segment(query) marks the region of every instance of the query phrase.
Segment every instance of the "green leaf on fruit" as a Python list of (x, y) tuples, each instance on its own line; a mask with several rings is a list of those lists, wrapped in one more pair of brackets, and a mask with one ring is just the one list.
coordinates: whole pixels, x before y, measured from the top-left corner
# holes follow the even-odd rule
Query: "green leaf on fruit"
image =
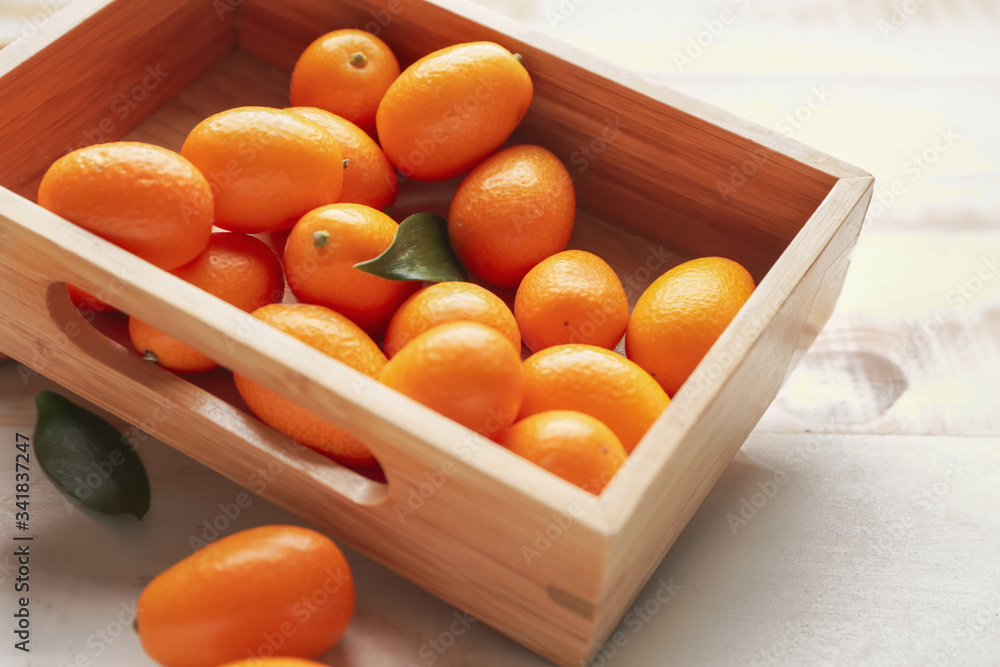
[(40, 467), (60, 491), (85, 506), (108, 515), (130, 514), (141, 520), (148, 510), (150, 503), (150, 488), (147, 473), (137, 453), (117, 429), (107, 421), (54, 392), (41, 391), (35, 399), (38, 413), (33, 440), (36, 454)]
[(424, 212), (409, 216), (400, 223), (393, 243), (378, 257), (354, 265), (356, 269), (390, 280), (443, 282), (468, 280), (468, 275), (451, 247), (445, 218), (432, 213)]

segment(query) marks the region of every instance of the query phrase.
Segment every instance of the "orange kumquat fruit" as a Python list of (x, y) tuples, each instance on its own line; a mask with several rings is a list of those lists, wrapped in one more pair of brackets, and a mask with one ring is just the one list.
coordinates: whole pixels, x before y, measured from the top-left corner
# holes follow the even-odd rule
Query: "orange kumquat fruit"
[(174, 269), (194, 259), (207, 245), (212, 226), (213, 198), (209, 184), (194, 164), (177, 153), (161, 147), (138, 142), (111, 142), (78, 149), (60, 158), (48, 168), (39, 186), (38, 205), (166, 270)]
[[(284, 291), (284, 281), (281, 264), (269, 247), (261, 240), (244, 234), (228, 232), (218, 232), (211, 235), (208, 246), (196, 259), (171, 272), (176, 276), (245, 311), (249, 312), (264, 305), (281, 301)], [(209, 357), (169, 335), (135, 318), (129, 317), (129, 333), (133, 346), (139, 354), (167, 369), (179, 373), (193, 373), (214, 369), (219, 365)]]
[(412, 64), (389, 87), (379, 105), (376, 118), (379, 140), (388, 158), (404, 176), (425, 181), (445, 180), (466, 172), (502, 145), (521, 121), (534, 95), (531, 79), (517, 57), (493, 42), (473, 42), (455, 45), (433, 52)]
[[(256, 318), (292, 336), (370, 377), (377, 378), (387, 363), (384, 354), (365, 332), (343, 315), (322, 306), (303, 304), (272, 304), (258, 309), (252, 313)], [(241, 396), (251, 410), (260, 420), (295, 440), (324, 453), (345, 466), (360, 468), (376, 465), (377, 461), (360, 440), (311, 412), (286, 399), (270, 389), (238, 373), (234, 373), (235, 384)]]
[(180, 152), (206, 175), (215, 196), (215, 225), (223, 229), (248, 233), (273, 232), (291, 227), (298, 218), (314, 208), (336, 202), (342, 193), (343, 163), (339, 144), (325, 128), (304, 117), (287, 111), (265, 107), (239, 107), (216, 114), (202, 121), (190, 132)]
[(707, 257), (689, 261), (673, 268), (658, 278), (640, 297), (629, 320), (626, 336), (626, 355), (650, 373), (669, 395), (674, 395), (739, 311), (755, 288), (754, 280), (746, 269), (733, 260), (717, 257)]
[[(355, 587), (350, 567), (339, 548), (327, 537), (311, 529), (289, 525), (269, 525), (241, 531), (208, 544), (158, 575), (146, 587), (138, 599), (136, 625), (143, 650), (163, 667), (213, 667), (259, 654), (265, 648), (278, 655), (313, 659), (330, 649), (344, 634), (352, 618), (355, 604)], [(276, 662), (274, 667), (299, 667), (293, 662)], [(267, 639), (274, 635), (283, 638), (279, 646)]]
[(391, 49), (378, 37), (368, 32), (355, 29), (339, 29), (321, 36), (308, 46), (299, 57), (293, 69), (290, 87), (291, 104), (296, 107), (316, 107), (329, 111), (350, 121), (369, 134), (374, 132), (376, 111), (387, 90), (400, 74), (400, 66)]
[(398, 190), (396, 172), (384, 153), (375, 141), (358, 126), (345, 119), (330, 112), (313, 107), (291, 107), (286, 110), (310, 119), (328, 130), (340, 146), (342, 155), (348, 166), (344, 169), (342, 190), (338, 202), (363, 204), (382, 211), (395, 202)]
[(507, 337), (493, 328), (477, 322), (460, 321), (439, 325), (420, 334), (390, 359), (379, 379), (386, 385), (467, 427), (489, 437), (499, 432), (514, 421), (520, 407), (523, 390), (520, 354)]
[(526, 345), (533, 351), (565, 343), (589, 344), (613, 349), (624, 333), (628, 320), (628, 301), (623, 286), (612, 268), (599, 256), (580, 250), (567, 250), (546, 258), (530, 270), (518, 287), (514, 305), (514, 314)]
[(600, 493), (626, 460), (627, 454), (619, 439), (605, 424), (595, 418), (580, 412), (565, 410), (553, 410), (532, 415), (513, 424), (503, 435), (500, 442), (506, 448), (560, 477), (594, 494)]
[(573, 229), (575, 216), (575, 191), (568, 172), (557, 156), (544, 148), (532, 145), (519, 145), (502, 150), (477, 165), (461, 183), (450, 205), (448, 219), (449, 236), (458, 257), (471, 272), (486, 281), (501, 286), (517, 286), (531, 268), (546, 258), (565, 249)]
[(390, 358), (418, 335), (440, 324), (461, 320), (478, 322), (494, 328), (507, 337), (518, 351), (521, 347), (521, 340), (516, 321), (509, 307), (497, 295), (474, 283), (452, 281), (429, 285), (412, 295), (398, 308), (390, 321), (386, 332), (384, 348)]
[(289, 286), (299, 301), (326, 306), (346, 316), (376, 339), (381, 337), (389, 320), (399, 305), (420, 288), (421, 282), (391, 280), (372, 275), (354, 268), (354, 264), (377, 257), (392, 243), (399, 225), (394, 220), (380, 211), (364, 205), (343, 203), (320, 207), (304, 215), (294, 226), (285, 244), (284, 265)]
[(585, 413), (601, 421), (616, 434), (627, 452), (631, 453), (647, 430), (669, 404), (669, 398), (653, 378), (641, 368), (621, 355), (600, 347), (577, 344), (566, 344), (543, 349), (524, 361), (524, 397), (520, 413), (520, 419), (542, 412), (553, 410), (573, 410)]

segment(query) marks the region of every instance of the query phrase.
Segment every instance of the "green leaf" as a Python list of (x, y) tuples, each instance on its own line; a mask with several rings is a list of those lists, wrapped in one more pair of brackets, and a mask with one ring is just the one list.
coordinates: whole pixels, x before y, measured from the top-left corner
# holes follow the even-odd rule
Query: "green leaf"
[(41, 391), (36, 398), (38, 415), (33, 438), (36, 455), (42, 469), (60, 491), (92, 509), (108, 515), (132, 514), (140, 520), (147, 513), (150, 503), (150, 489), (147, 473), (138, 455), (117, 429), (105, 420), (89, 411), (76, 405), (61, 395), (48, 391)]
[(436, 282), (459, 281), (467, 280), (468, 275), (452, 249), (447, 232), (447, 221), (440, 216), (427, 212), (410, 215), (400, 224), (393, 242), (383, 253), (376, 258), (355, 264), (355, 268), (373, 275), (394, 280), (415, 280)]

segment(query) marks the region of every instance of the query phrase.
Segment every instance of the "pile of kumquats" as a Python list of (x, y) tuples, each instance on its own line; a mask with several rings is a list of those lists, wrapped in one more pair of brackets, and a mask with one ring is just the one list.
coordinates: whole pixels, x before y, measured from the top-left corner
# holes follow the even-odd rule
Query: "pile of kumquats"
[[(668, 270), (643, 293), (631, 312), (621, 281), (605, 260), (589, 252), (568, 249), (577, 207), (573, 183), (561, 159), (541, 145), (505, 145), (527, 111), (534, 95), (529, 63), (494, 42), (461, 43), (429, 54), (402, 71), (394, 54), (377, 36), (357, 30), (338, 30), (319, 38), (302, 53), (292, 73), (289, 108), (239, 107), (208, 117), (192, 129), (179, 152), (135, 141), (100, 144), (73, 151), (53, 163), (40, 184), (38, 204), (471, 429), (591, 493), (599, 494), (755, 288), (750, 274), (735, 261), (717, 257), (695, 259)], [(275, 655), (318, 657), (341, 637), (353, 612), (354, 590), (344, 558), (330, 540), (300, 527), (267, 527), (242, 532), (209, 545), (153, 580), (140, 599), (138, 627), (146, 652), (167, 667), (215, 667), (255, 653), (247, 642), (298, 620), (280, 614), (303, 591), (327, 590), (323, 613), (306, 614)], [(363, 442), (236, 372), (235, 385), (250, 410), (266, 424), (354, 469), (377, 464)], [(129, 318), (129, 335), (138, 354), (178, 374), (216, 369), (215, 361), (140, 320)], [(391, 216), (401, 177), (418, 183), (462, 177), (445, 219), (423, 212), (400, 222)], [(292, 567), (301, 585), (271, 573), (272, 588), (248, 590), (241, 584), (265, 567)], [(111, 310), (95, 296), (69, 285), (70, 296), (80, 309)], [(233, 628), (208, 642), (209, 620), (221, 617)], [(185, 600), (193, 586), (202, 591), (196, 606)], [(345, 580), (324, 582), (328, 572), (345, 572)], [(233, 552), (253, 552), (256, 559), (230, 559)], [(308, 664), (282, 659), (274, 667)], [(626, 355), (614, 351), (624, 335)]]

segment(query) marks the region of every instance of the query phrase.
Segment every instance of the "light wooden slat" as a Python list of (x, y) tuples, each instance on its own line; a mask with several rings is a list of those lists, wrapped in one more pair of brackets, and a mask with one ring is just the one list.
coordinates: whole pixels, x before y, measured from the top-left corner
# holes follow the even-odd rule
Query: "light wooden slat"
[(990, 230), (986, 219), (959, 232), (930, 227), (907, 228), (894, 222), (867, 230), (854, 256), (854, 265), (834, 314), (779, 396), (762, 418), (757, 430), (767, 433), (880, 434), (934, 435), (943, 433), (969, 436), (1000, 435), (995, 378), (1000, 371), (1000, 335), (1000, 257), (992, 250), (1000, 247), (1000, 230)]
[[(831, 311), (844, 280), (849, 260), (874, 185), (871, 178), (841, 180), (830, 198), (810, 220), (811, 235), (799, 237), (713, 348), (674, 398), (669, 410), (655, 423), (628, 462), (633, 474), (612, 480), (602, 497), (617, 528), (607, 571), (619, 577), (607, 583), (605, 604), (617, 610), (610, 618), (619, 618), (632, 601), (627, 580), (648, 578), (737, 451), (789, 373), (808, 348)], [(808, 246), (824, 248), (820, 255), (804, 251)], [(613, 624), (601, 630), (610, 633)]]

